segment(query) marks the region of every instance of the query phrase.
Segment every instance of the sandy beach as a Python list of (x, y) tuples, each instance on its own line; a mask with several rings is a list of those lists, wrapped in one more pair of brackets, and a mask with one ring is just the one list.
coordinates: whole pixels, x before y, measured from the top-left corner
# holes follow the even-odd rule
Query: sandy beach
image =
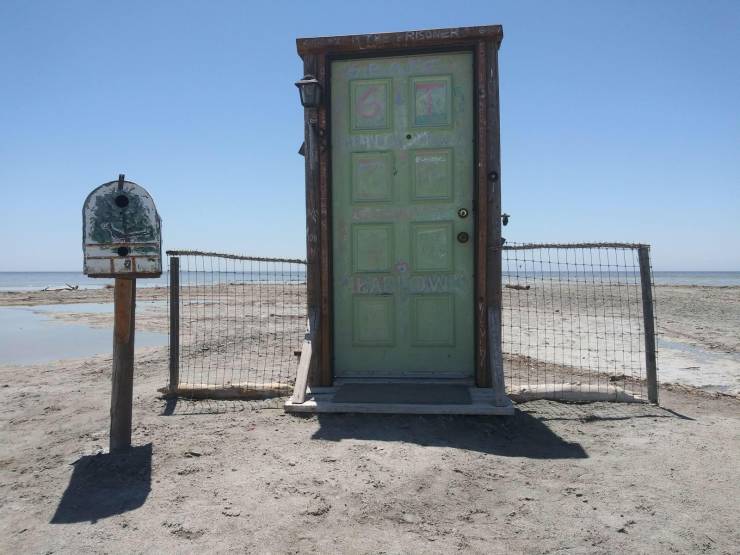
[[(168, 401), (156, 393), (167, 377), (167, 345), (137, 349), (134, 404), (134, 451), (123, 457), (106, 455), (111, 361), (109, 353), (39, 364), (0, 364), (0, 440), (4, 446), (0, 463), (0, 526), (6, 551), (78, 553), (88, 551), (131, 552), (147, 551), (394, 552), (574, 552), (581, 553), (646, 552), (734, 552), (740, 540), (736, 526), (740, 478), (734, 461), (740, 457), (740, 406), (737, 397), (684, 386), (661, 386), (661, 407), (604, 403), (577, 405), (540, 401), (522, 404), (513, 418), (417, 417), (359, 415), (287, 416), (274, 403), (235, 401)], [(681, 346), (660, 351), (661, 368), (669, 354), (677, 367), (691, 366), (694, 353), (737, 360), (740, 343), (740, 287), (660, 286), (656, 288), (660, 336)], [(112, 302), (112, 291), (102, 290), (0, 293), (0, 307), (64, 306), (49, 315), (65, 326), (75, 322), (107, 330), (112, 322), (109, 312), (72, 312), (73, 306)], [(166, 288), (139, 289), (138, 330), (166, 332)]]

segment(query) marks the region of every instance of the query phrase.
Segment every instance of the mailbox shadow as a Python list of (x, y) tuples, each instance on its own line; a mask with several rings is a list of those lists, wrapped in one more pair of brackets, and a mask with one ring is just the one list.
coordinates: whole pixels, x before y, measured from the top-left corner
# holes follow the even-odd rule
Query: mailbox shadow
[(151, 489), (152, 443), (146, 445), (132, 448), (126, 452), (83, 456), (75, 462), (73, 474), (50, 523), (54, 524), (75, 523), (88, 521), (93, 523), (101, 519), (133, 510), (143, 505)]
[(320, 427), (311, 438), (332, 441), (340, 441), (344, 439), (356, 439), (415, 443), (424, 446), (448, 447), (508, 457), (521, 457), (537, 459), (576, 459), (589, 458), (581, 444), (566, 441), (551, 430), (543, 421), (517, 409), (514, 416), (507, 417), (485, 416), (415, 415), (351, 414), (317, 414)]

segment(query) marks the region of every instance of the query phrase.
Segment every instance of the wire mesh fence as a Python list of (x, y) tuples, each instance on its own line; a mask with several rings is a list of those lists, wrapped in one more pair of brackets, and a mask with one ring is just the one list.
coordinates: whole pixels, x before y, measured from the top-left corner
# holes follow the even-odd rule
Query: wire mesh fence
[[(516, 400), (544, 398), (563, 400), (657, 400), (651, 274), (645, 245), (619, 244), (508, 244), (502, 248), (502, 346), (507, 392)], [(210, 401), (232, 399), (275, 402), (266, 406), (279, 406), (281, 397), (291, 394), (296, 378), (299, 350), (306, 330), (306, 268), (303, 260), (248, 257), (196, 251), (167, 251), (170, 258), (170, 381), (167, 391), (177, 397)], [(212, 410), (200, 404), (198, 410)]]
[(502, 248), (502, 346), (507, 390), (515, 399), (546, 398), (565, 400), (657, 400), (657, 385), (655, 371), (654, 315), (652, 303), (652, 283), (646, 245), (595, 244), (535, 244), (507, 245)]
[(306, 327), (306, 295), (305, 262), (301, 260), (251, 257), (196, 251), (168, 251), (170, 266), (170, 382), (167, 389), (170, 394), (188, 399), (239, 399), (243, 400), (276, 399), (292, 392), (298, 361), (298, 353)]

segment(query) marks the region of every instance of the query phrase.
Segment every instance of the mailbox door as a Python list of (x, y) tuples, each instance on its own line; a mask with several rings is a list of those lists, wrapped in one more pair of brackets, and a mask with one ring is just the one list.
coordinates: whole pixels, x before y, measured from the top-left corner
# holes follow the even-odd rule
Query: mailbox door
[(473, 56), (468, 52), (342, 60), (331, 63), (332, 227), (334, 314), (334, 374), (338, 378), (399, 377), (469, 378), (474, 375), (474, 193)]

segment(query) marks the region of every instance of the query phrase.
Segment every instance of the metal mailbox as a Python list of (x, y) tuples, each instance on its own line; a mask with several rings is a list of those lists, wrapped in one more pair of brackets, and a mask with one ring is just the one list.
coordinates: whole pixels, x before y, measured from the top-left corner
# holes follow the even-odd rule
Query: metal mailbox
[(117, 181), (112, 181), (99, 186), (88, 195), (83, 206), (83, 241), (84, 263), (83, 273), (91, 277), (157, 277), (161, 275), (162, 262), (161, 253), (161, 221), (152, 198), (144, 188), (132, 182), (127, 182), (122, 174)]

